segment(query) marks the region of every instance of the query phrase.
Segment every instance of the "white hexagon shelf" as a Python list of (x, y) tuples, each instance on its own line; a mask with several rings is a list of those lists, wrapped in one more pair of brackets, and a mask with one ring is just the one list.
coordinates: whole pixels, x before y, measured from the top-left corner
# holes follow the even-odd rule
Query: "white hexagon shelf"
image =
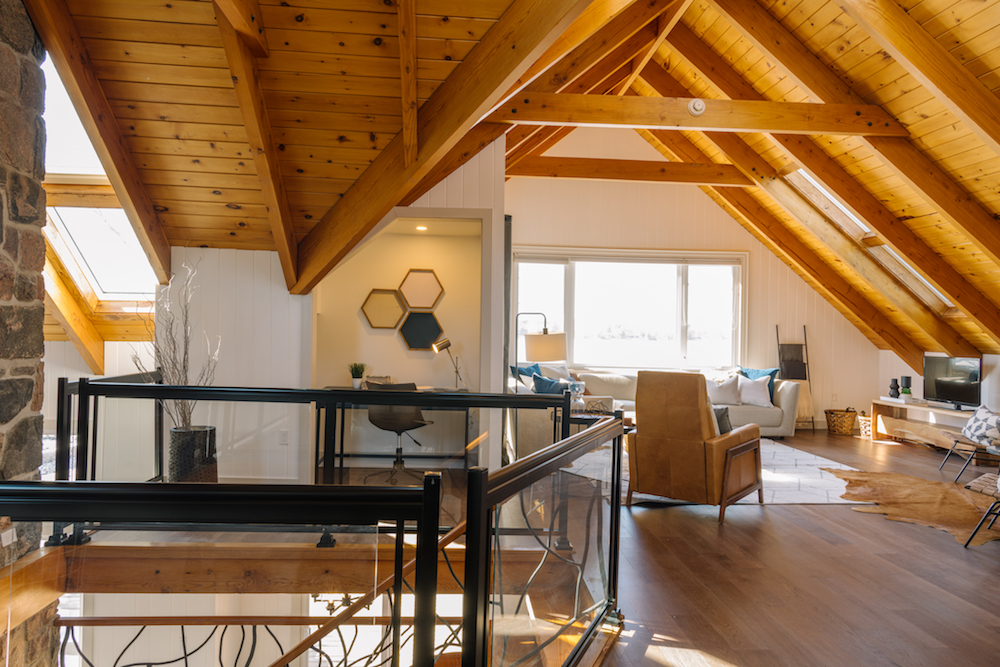
[(406, 313), (406, 308), (397, 290), (373, 289), (362, 306), (364, 314), (372, 328), (387, 329), (396, 329)]
[(442, 286), (433, 270), (427, 269), (410, 269), (398, 290), (409, 308), (416, 310), (433, 310), (444, 293)]

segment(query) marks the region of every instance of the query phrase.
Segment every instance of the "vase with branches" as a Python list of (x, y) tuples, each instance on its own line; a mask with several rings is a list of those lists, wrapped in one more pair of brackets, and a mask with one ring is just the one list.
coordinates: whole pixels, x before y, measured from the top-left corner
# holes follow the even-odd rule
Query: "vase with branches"
[[(190, 357), (193, 335), (190, 321), (191, 307), (195, 286), (196, 267), (184, 264), (183, 275), (174, 275), (168, 285), (161, 290), (156, 300), (156, 322), (147, 324), (153, 335), (153, 368), (159, 370), (162, 384), (181, 386), (209, 386), (213, 383), (222, 340), (217, 338), (214, 348), (205, 335), (207, 357), (193, 377)], [(196, 400), (173, 399), (160, 402), (171, 421), (168, 481), (215, 481), (215, 426), (193, 426), (192, 421)], [(152, 371), (137, 352), (133, 350), (132, 361), (148, 381), (152, 381)]]

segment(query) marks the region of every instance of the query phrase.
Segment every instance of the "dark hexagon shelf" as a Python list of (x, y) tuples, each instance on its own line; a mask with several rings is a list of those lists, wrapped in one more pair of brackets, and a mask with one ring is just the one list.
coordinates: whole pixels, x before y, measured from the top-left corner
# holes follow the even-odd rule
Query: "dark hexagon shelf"
[(429, 312), (412, 312), (407, 315), (399, 331), (410, 350), (430, 350), (433, 343), (438, 340), (443, 330), (433, 314)]

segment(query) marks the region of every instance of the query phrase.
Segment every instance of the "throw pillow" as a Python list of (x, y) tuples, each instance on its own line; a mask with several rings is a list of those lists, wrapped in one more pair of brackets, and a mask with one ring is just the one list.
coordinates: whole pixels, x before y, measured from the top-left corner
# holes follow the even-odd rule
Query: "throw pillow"
[(706, 385), (709, 401), (715, 405), (739, 405), (741, 401), (738, 388), (738, 380), (740, 376), (734, 376), (720, 383), (716, 383), (712, 381), (707, 381)]
[(763, 407), (773, 407), (768, 390), (768, 383), (770, 379), (768, 376), (763, 376), (753, 380), (747, 378), (743, 376), (737, 376), (738, 382), (738, 388), (740, 401), (744, 404), (753, 405)]
[(780, 368), (760, 369), (749, 369), (739, 366), (739, 372), (749, 379), (754, 380), (761, 377), (767, 376), (769, 380), (768, 384), (769, 398), (773, 405), (774, 385), (774, 380)]
[(732, 431), (732, 427), (728, 407), (714, 407), (715, 416), (718, 424), (720, 435)]
[(994, 413), (984, 406), (980, 405), (976, 410), (963, 428), (962, 433), (963, 435), (973, 441), (986, 445), (992, 444), (992, 441), (1000, 440), (1000, 416)]
[(537, 374), (533, 374), (534, 388), (534, 393), (539, 394), (563, 394), (565, 390), (569, 389), (569, 382), (561, 379), (557, 380), (549, 379)]
[(535, 374), (541, 374), (541, 369), (538, 363), (525, 366), (510, 366), (511, 374), (524, 384), (529, 386), (529, 379)]
[(563, 364), (556, 365), (534, 364), (540, 368), (537, 374), (550, 379), (559, 379), (572, 380), (572, 375), (571, 375), (567, 365)]

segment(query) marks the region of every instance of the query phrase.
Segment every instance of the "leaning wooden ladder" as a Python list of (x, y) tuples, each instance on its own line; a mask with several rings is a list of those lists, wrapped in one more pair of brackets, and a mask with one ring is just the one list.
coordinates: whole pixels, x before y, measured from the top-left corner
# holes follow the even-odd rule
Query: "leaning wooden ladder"
[(801, 385), (796, 420), (797, 426), (809, 422), (813, 431), (815, 431), (815, 417), (812, 398), (811, 385), (811, 374), (809, 370), (809, 362), (808, 349), (805, 324), (803, 328), (803, 343), (781, 343), (778, 325), (776, 325), (776, 333), (780, 375), (781, 379), (797, 381)]

